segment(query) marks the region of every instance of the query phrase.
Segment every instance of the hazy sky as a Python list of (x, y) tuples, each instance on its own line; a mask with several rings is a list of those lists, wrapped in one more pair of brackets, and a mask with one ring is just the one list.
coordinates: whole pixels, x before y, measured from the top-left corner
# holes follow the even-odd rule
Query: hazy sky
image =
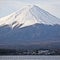
[(26, 5), (30, 5), (30, 4), (39, 6), (41, 8), (47, 11), (56, 16), (60, 18), (60, 0), (0, 0), (0, 17), (2, 17), (10, 14), (15, 11), (16, 11), (22, 7), (22, 6)]

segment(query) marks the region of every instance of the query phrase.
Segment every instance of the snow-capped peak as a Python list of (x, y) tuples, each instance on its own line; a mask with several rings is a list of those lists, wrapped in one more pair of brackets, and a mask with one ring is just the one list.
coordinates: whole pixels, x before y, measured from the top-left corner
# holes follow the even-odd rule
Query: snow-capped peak
[(11, 26), (13, 28), (16, 26), (20, 26), (20, 28), (24, 27), (38, 23), (41, 24), (41, 23), (51, 25), (56, 24), (60, 24), (60, 19), (59, 19), (45, 11), (37, 6), (33, 5), (29, 5), (22, 8), (22, 9), (15, 12), (5, 17), (0, 19), (0, 26), (7, 25)]

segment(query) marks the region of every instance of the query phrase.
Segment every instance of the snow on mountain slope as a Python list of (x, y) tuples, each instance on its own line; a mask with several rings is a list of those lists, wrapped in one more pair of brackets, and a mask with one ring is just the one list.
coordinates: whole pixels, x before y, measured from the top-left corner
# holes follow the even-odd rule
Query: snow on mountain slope
[(37, 6), (33, 5), (29, 5), (22, 8), (22, 9), (11, 14), (5, 17), (0, 19), (0, 26), (8, 25), (13, 28), (16, 26), (20, 26), (21, 27), (19, 28), (24, 27), (38, 23), (41, 24), (42, 23), (43, 24), (52, 25), (56, 24), (60, 24), (60, 19), (55, 17), (55, 16), (52, 15), (42, 9)]

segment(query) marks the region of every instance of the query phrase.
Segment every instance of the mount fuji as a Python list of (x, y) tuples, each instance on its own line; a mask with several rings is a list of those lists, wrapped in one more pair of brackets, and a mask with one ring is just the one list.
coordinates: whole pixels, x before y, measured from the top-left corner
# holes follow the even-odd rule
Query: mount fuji
[(37, 6), (33, 5), (29, 5), (22, 8), (22, 9), (15, 12), (5, 17), (1, 18), (0, 19), (0, 48), (8, 48), (6, 47), (10, 48), (14, 48), (12, 47), (17, 48), (21, 48), (22, 46), (29, 47), (35, 46), (36, 47), (37, 46), (47, 48), (52, 48), (50, 47), (57, 48), (55, 47), (60, 48), (59, 45), (60, 47), (60, 19), (56, 17), (44, 10)]

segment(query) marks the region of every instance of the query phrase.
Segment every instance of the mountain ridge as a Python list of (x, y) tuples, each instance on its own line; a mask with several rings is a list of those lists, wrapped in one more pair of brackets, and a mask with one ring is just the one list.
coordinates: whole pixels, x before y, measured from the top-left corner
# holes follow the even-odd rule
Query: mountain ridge
[(41, 23), (49, 25), (59, 24), (60, 26), (60, 19), (59, 19), (45, 11), (37, 6), (33, 5), (30, 5), (26, 6), (22, 9), (16, 12), (15, 12), (12, 14), (4, 18), (1, 18), (0, 21), (0, 26), (3, 25), (1, 26), (6, 25), (8, 25), (12, 27), (13, 29), (17, 24), (17, 26), (21, 25), (20, 28), (27, 26), (32, 25), (36, 23), (40, 23), (41, 25)]

